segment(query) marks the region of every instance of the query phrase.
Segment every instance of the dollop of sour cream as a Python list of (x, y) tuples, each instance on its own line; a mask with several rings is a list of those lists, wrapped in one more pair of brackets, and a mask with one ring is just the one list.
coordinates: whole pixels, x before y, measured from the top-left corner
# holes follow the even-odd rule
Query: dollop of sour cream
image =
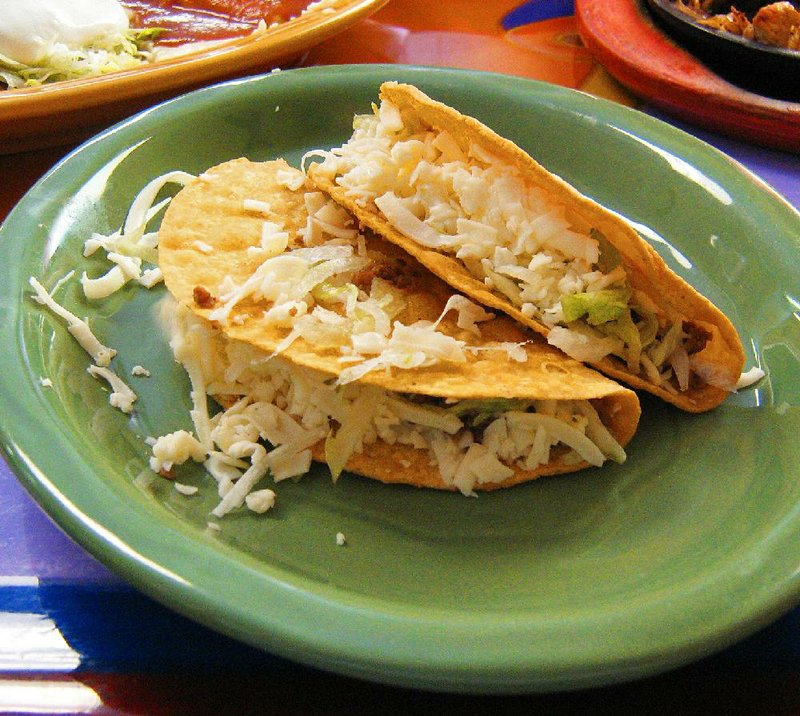
[(123, 6), (116, 0), (2, 0), (2, 21), (0, 25), (0, 53), (9, 59), (28, 65), (35, 65), (43, 59), (54, 44), (61, 43), (71, 48), (85, 47), (102, 38), (116, 36), (127, 31), (129, 27), (129, 18)]

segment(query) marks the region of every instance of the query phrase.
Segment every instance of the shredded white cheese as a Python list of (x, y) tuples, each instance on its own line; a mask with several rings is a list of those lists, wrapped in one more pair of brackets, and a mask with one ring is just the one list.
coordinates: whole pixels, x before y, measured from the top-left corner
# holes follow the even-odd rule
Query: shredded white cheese
[(260, 489), (252, 492), (246, 496), (245, 501), (247, 506), (251, 511), (262, 514), (268, 511), (274, 507), (276, 500), (276, 493), (270, 489)]
[(203, 462), (207, 455), (207, 450), (192, 434), (185, 430), (180, 430), (160, 436), (154, 442), (152, 446), (152, 456), (150, 460), (150, 467), (155, 472), (167, 472), (176, 464), (182, 464), (191, 458), (196, 462)]
[(116, 353), (115, 349), (107, 347), (100, 342), (89, 327), (87, 322), (80, 319), (55, 301), (34, 277), (29, 277), (29, 283), (35, 292), (35, 300), (44, 305), (67, 323), (67, 329), (85, 351), (89, 354), (96, 365), (103, 367), (108, 366)]
[[(480, 337), (478, 324), (493, 318), (492, 314), (460, 294), (451, 297), (438, 320), (405, 325), (394, 319), (406, 305), (403, 293), (390, 282), (375, 276), (368, 285), (359, 287), (353, 282), (360, 271), (369, 270), (372, 260), (367, 255), (364, 237), (352, 228), (353, 220), (343, 209), (319, 192), (305, 192), (304, 200), (309, 219), (302, 233), (304, 245), (297, 247), (283, 225), (268, 218), (263, 223), (260, 245), (249, 249), (262, 260), (252, 274), (239, 284), (228, 282), (220, 287), (220, 305), (209, 314), (210, 320), (221, 323), (243, 321), (243, 317), (232, 312), (239, 303), (250, 298), (270, 303), (259, 319), (265, 324), (287, 329), (287, 334), (274, 351), (273, 356), (282, 353), (300, 338), (322, 349), (339, 348), (342, 363), (353, 364), (343, 370), (338, 380), (342, 384), (349, 383), (372, 371), (388, 369), (410, 369), (442, 362), (467, 362), (471, 346), (442, 332), (439, 327), (444, 316), (452, 311), (457, 313), (456, 326)], [(521, 346), (502, 344), (491, 349), (505, 351), (512, 360), (525, 360), (527, 356)], [(293, 169), (284, 171), (288, 187), (306, 179), (301, 172)], [(268, 212), (269, 203), (245, 199), (246, 209)]]
[[(105, 250), (107, 259), (114, 264), (105, 274), (92, 279), (84, 272), (80, 281), (87, 299), (96, 300), (108, 297), (126, 285), (130, 280), (146, 288), (151, 288), (164, 280), (160, 270), (156, 265), (143, 269), (143, 262), (157, 264), (158, 232), (147, 230), (148, 224), (169, 204), (170, 198), (156, 202), (157, 197), (164, 187), (173, 182), (182, 186), (194, 179), (193, 175), (180, 171), (172, 171), (159, 176), (149, 182), (136, 196), (130, 207), (123, 225), (119, 230), (108, 235), (96, 233), (84, 242), (84, 256), (90, 256), (100, 249)], [(209, 245), (198, 241), (195, 247), (206, 253), (212, 249)]]
[(269, 203), (265, 201), (252, 199), (243, 199), (243, 209), (246, 211), (265, 216), (269, 216), (271, 211), (271, 207)]
[(136, 393), (120, 378), (111, 369), (95, 365), (91, 365), (86, 369), (90, 374), (103, 379), (108, 383), (112, 390), (109, 399), (110, 404), (124, 413), (130, 413), (133, 409), (133, 404), (137, 399)]
[[(265, 220), (260, 248), (266, 257), (254, 275), (241, 286), (229, 286), (223, 297), (222, 322), (236, 303), (249, 294), (273, 300), (269, 319), (291, 327), (286, 344), (301, 334), (308, 342), (339, 347), (344, 361), (356, 361), (355, 370), (332, 383), (326, 376), (269, 357), (247, 345), (231, 341), (186, 309), (164, 304), (175, 358), (186, 367), (191, 383), (192, 419), (197, 437), (184, 430), (145, 440), (152, 447), (151, 470), (163, 474), (189, 459), (202, 463), (217, 482), (220, 501), (211, 513), (217, 518), (243, 506), (261, 514), (275, 506), (275, 491), (255, 488), (267, 474), (276, 481), (305, 474), (311, 467), (312, 448), (324, 443), (326, 458), (335, 479), (353, 454), (360, 453), (377, 440), (427, 451), (445, 483), (471, 496), (477, 484), (506, 480), (517, 466), (530, 469), (551, 459), (554, 447), (568, 459), (600, 464), (607, 456), (622, 460), (625, 454), (603, 427), (592, 424), (592, 409), (580, 403), (530, 402), (529, 411), (488, 413), (489, 422), (476, 431), (448, 408), (422, 396), (411, 399), (372, 387), (351, 383), (360, 371), (390, 366), (409, 367), (440, 361), (464, 362), (471, 350), (504, 350), (517, 361), (526, 357), (522, 344), (475, 347), (438, 331), (445, 314), (455, 310), (457, 327), (480, 337), (479, 324), (493, 316), (461, 295), (451, 297), (438, 319), (406, 326), (395, 318), (404, 305), (401, 292), (382, 279), (374, 278), (366, 291), (350, 281), (354, 273), (369, 265), (363, 236), (351, 227), (352, 218), (317, 192), (306, 194), (309, 217), (301, 248), (288, 249), (288, 237), (280, 225)], [(144, 285), (148, 275), (161, 279), (157, 266), (142, 272), (142, 261), (151, 260), (158, 242), (156, 232), (146, 233), (146, 225), (166, 203), (152, 204), (165, 181), (188, 181), (189, 175), (174, 172), (150, 183), (138, 196), (121, 231), (106, 237), (95, 235), (85, 243), (86, 255), (102, 247), (114, 265), (105, 277), (81, 280), (86, 291), (97, 298), (107, 295), (108, 287), (134, 280)], [(98, 342), (86, 324), (55, 302), (36, 279), (30, 278), (38, 300), (67, 321), (70, 330), (98, 363), (87, 370), (112, 386), (111, 405), (130, 413), (138, 396), (107, 366), (115, 353)], [(208, 407), (207, 396), (237, 396), (236, 402), (212, 417)], [(292, 170), (284, 178), (288, 186), (298, 186), (302, 173)], [(175, 482), (173, 488), (185, 495), (196, 494), (197, 488)], [(135, 365), (131, 375), (149, 376), (147, 369)], [(249, 203), (248, 210), (260, 212), (268, 207)], [(337, 544), (345, 544), (344, 534), (338, 533)]]
[(742, 373), (736, 385), (736, 391), (750, 387), (762, 379), (766, 374), (760, 367), (753, 367)]
[(397, 108), (383, 100), (374, 116), (357, 116), (353, 136), (341, 147), (323, 154), (324, 160), (316, 170), (333, 179), (362, 206), (371, 201), (395, 229), (423, 246), (447, 252), (462, 260), (479, 279), (487, 279), (518, 306), (526, 303), (550, 327), (563, 319), (558, 302), (563, 294), (596, 289), (605, 275), (593, 268), (599, 257), (598, 241), (572, 223), (566, 206), (539, 189), (528, 186), (517, 168), (504, 163), (476, 143), (465, 153), (446, 131), (407, 129)]
[(149, 289), (163, 281), (163, 275), (160, 268), (153, 268), (143, 271), (141, 276), (138, 280), (138, 283), (145, 288)]
[(173, 485), (175, 490), (182, 494), (186, 496), (192, 496), (197, 494), (200, 489), (196, 486), (188, 485), (174, 481)]
[(312, 175), (331, 179), (357, 206), (372, 207), (398, 232), (422, 246), (460, 260), (465, 271), (549, 330), (548, 341), (579, 361), (595, 363), (610, 355), (625, 363), (630, 372), (672, 392), (688, 390), (692, 375), (713, 384), (721, 379), (690, 359), (686, 350), (688, 336), (680, 335), (682, 320), (661, 316), (650, 298), (630, 288), (625, 268), (610, 245), (601, 260), (601, 237), (560, 198), (527, 180), (520, 169), (490, 152), (477, 140), (471, 143), (414, 119), (407, 122), (401, 110), (384, 99), (371, 115), (356, 116), (353, 135), (346, 143), (329, 151), (315, 150), (304, 155), (303, 162), (319, 157), (323, 160), (312, 168)]
[(502, 481), (514, 474), (514, 468), (532, 469), (559, 454), (570, 460), (601, 464), (608, 456), (622, 462), (626, 454), (602, 425), (590, 404), (584, 401), (527, 401), (528, 411), (489, 408), (480, 431), (473, 430), (456, 411), (460, 404), (445, 406), (422, 396), (412, 399), (377, 388), (354, 383), (339, 385), (320, 373), (285, 362), (279, 357), (264, 361), (265, 354), (248, 345), (227, 339), (188, 310), (169, 302), (176, 318), (170, 325), (182, 335), (170, 341), (178, 350), (175, 356), (193, 372), (200, 370), (196, 380), (210, 394), (244, 396), (209, 420), (211, 447), (206, 466), (218, 483), (221, 500), (212, 513), (218, 518), (245, 504), (259, 482), (270, 473), (275, 481), (304, 474), (311, 468), (311, 448), (324, 441), (326, 461), (335, 480), (353, 454), (361, 453), (377, 440), (428, 451), (433, 467), (438, 470), (444, 482), (471, 496), (477, 484)]
[(194, 249), (195, 248), (202, 253), (209, 254), (213, 253), (213, 247), (207, 243), (199, 240), (193, 242)]

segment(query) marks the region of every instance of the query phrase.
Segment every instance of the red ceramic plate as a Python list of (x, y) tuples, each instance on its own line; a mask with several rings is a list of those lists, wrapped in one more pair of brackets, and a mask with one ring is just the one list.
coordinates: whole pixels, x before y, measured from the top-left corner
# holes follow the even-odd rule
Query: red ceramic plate
[(800, 103), (769, 98), (738, 87), (722, 78), (681, 47), (653, 23), (643, 0), (575, 0), (575, 12), (579, 31), (586, 46), (614, 77), (654, 105), (675, 116), (701, 126), (765, 146), (800, 152)]

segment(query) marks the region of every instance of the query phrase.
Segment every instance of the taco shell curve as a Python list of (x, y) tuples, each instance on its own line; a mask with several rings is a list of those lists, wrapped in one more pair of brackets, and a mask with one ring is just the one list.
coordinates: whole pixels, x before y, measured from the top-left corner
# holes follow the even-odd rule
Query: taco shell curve
[[(703, 353), (707, 363), (711, 364), (718, 383), (734, 387), (744, 367), (744, 351), (736, 330), (730, 321), (716, 306), (670, 269), (654, 249), (623, 219), (586, 196), (558, 176), (547, 170), (513, 142), (498, 135), (476, 119), (462, 114), (452, 107), (432, 99), (415, 87), (394, 82), (381, 84), (380, 96), (398, 108), (403, 116), (413, 116), (414, 120), (434, 129), (447, 131), (464, 151), (476, 142), (489, 152), (518, 169), (527, 182), (544, 190), (568, 207), (568, 217), (573, 225), (583, 230), (596, 229), (618, 250), (627, 273), (630, 285), (648, 295), (671, 320), (681, 318), (690, 329), (707, 337)], [(315, 184), (350, 211), (364, 224), (381, 236), (401, 247), (457, 290), (488, 307), (502, 311), (545, 337), (550, 329), (535, 318), (527, 317), (506, 297), (492, 291), (469, 273), (460, 260), (433, 249), (423, 247), (394, 228), (371, 201), (365, 206), (359, 205), (332, 179), (318, 170), (313, 163), (308, 172)], [(729, 390), (707, 383), (680, 393), (674, 393), (629, 372), (622, 361), (607, 357), (591, 366), (611, 377), (651, 393), (688, 412), (703, 412), (716, 406), (730, 394)]]

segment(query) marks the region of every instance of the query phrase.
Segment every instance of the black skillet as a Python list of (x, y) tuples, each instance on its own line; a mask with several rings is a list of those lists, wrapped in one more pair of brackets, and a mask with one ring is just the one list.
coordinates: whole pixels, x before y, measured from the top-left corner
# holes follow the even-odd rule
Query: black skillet
[[(800, 100), (800, 51), (769, 46), (731, 33), (707, 27), (700, 24), (690, 16), (676, 8), (674, 0), (645, 0), (656, 21), (672, 38), (727, 81), (762, 95), (793, 101)], [(731, 4), (751, 16), (760, 7), (769, 3), (744, 0), (738, 3), (729, 3), (722, 12), (728, 12)]]

